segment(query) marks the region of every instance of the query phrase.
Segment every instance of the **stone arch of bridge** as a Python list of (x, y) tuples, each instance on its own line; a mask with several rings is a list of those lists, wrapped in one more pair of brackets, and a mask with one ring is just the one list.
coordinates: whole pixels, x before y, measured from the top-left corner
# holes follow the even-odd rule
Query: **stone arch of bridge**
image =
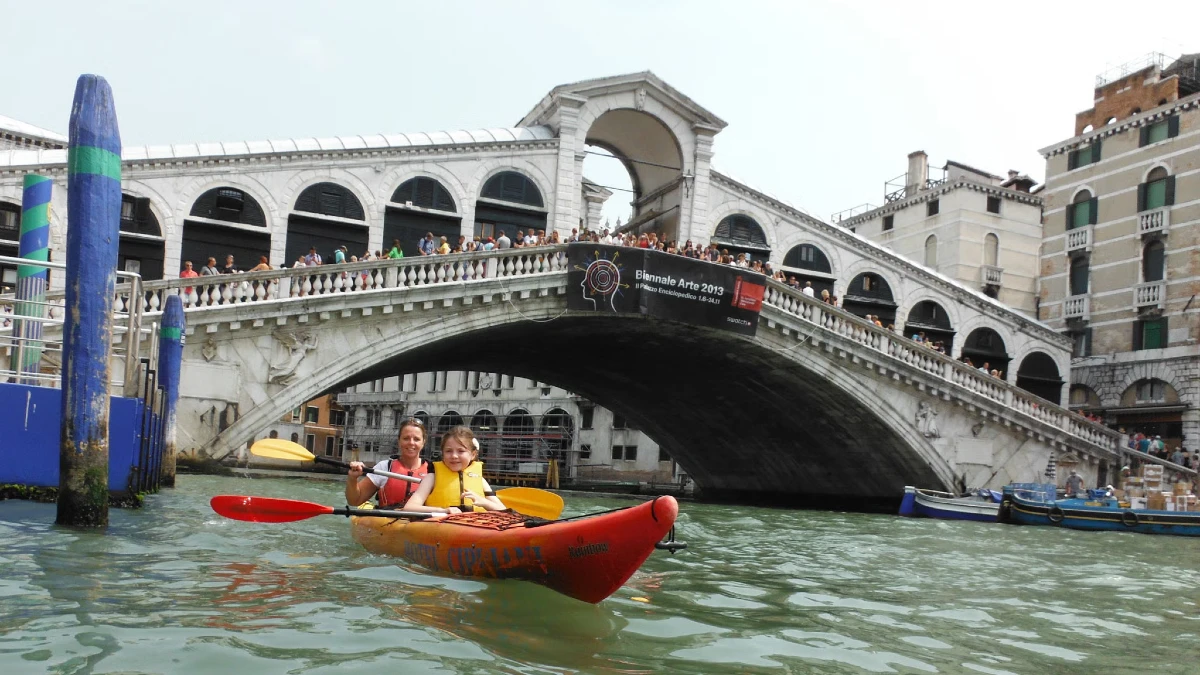
[[(501, 371), (560, 386), (625, 416), (674, 456), (708, 496), (783, 504), (831, 505), (851, 499), (859, 508), (894, 505), (906, 484), (951, 486), (954, 474), (931, 441), (913, 422), (916, 403), (899, 405), (892, 401), (891, 381), (850, 370), (824, 350), (796, 349), (796, 343), (764, 328), (755, 339), (645, 317), (568, 314), (552, 321), (532, 322), (525, 318), (551, 317), (561, 312), (561, 301), (552, 297), (523, 304), (519, 314), (500, 303), (413, 321), (402, 327), (380, 323), (370, 329), (371, 343), (323, 361), (291, 385), (269, 395), (216, 438), (214, 450), (239, 447), (298, 402), (363, 381), (429, 369)], [(623, 354), (623, 359), (545, 359), (545, 354)]]

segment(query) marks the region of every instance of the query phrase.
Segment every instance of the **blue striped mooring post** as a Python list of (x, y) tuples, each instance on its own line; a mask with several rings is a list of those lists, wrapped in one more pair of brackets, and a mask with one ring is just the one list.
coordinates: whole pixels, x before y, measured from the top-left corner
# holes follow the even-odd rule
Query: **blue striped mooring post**
[[(13, 332), (15, 343), (10, 362), (11, 370), (22, 374), (21, 383), (37, 384), (35, 376), (40, 370), (45, 300), (48, 273), (45, 267), (37, 265), (19, 265), (14, 315), (29, 317), (33, 320), (14, 319)], [(24, 178), (22, 209), (18, 255), (22, 258), (44, 262), (48, 260), (50, 202), (53, 184), (49, 177), (27, 173)]]
[(161, 485), (174, 488), (176, 467), (176, 412), (179, 395), (179, 388), (183, 346), (183, 336), (186, 323), (182, 300), (179, 295), (169, 295), (166, 300), (159, 337), (158, 379), (164, 393), (163, 417), (161, 422), (163, 426), (163, 442), (161, 468)]
[(82, 74), (77, 81), (69, 124), (68, 165), (68, 213), (62, 381), (63, 396), (57, 524), (81, 527), (104, 528), (108, 523), (108, 483), (111, 350), (113, 331), (112, 310), (118, 253), (121, 200), (121, 144), (111, 87), (102, 77)]

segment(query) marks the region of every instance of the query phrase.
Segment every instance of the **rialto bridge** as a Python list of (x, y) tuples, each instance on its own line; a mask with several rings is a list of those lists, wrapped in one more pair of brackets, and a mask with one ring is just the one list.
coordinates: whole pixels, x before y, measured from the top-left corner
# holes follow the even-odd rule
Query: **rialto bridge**
[[(169, 294), (182, 294), (189, 309), (179, 416), (181, 448), (222, 456), (246, 444), (292, 408), (327, 391), (394, 374), (435, 369), (504, 372), (565, 387), (624, 415), (671, 453), (707, 495), (797, 503), (825, 497), (894, 501), (903, 485), (996, 485), (1039, 478), (1051, 457), (1075, 460), (1084, 473), (1098, 479), (1119, 460), (1115, 433), (1013, 385), (780, 284), (769, 281), (756, 335), (747, 336), (638, 315), (568, 311), (567, 252), (560, 246), (272, 271), (147, 283), (142, 299), (150, 322)], [(1029, 354), (1050, 353), (1052, 344), (1027, 334)], [(976, 313), (994, 321), (988, 308), (960, 304), (955, 311)], [(120, 309), (131, 302), (126, 288), (117, 298)]]
[[(147, 312), (157, 311), (165, 294), (190, 289), (180, 446), (219, 455), (245, 444), (272, 420), (318, 394), (385, 375), (430, 370), (499, 371), (557, 384), (627, 416), (670, 453), (709, 492), (895, 498), (904, 483), (994, 485), (1039, 477), (1052, 453), (1077, 458), (1084, 472), (1103, 475), (1117, 458), (1115, 434), (1057, 407), (1069, 361), (1067, 339), (979, 293), (711, 169), (712, 141), (726, 123), (649, 73), (579, 82), (554, 89), (514, 128), (481, 131), (125, 148), (120, 265), (143, 272)], [(581, 175), (587, 146), (603, 147), (626, 163), (635, 190), (630, 229), (747, 252), (843, 298), (844, 311), (772, 283), (756, 337), (744, 337), (645, 317), (587, 315), (565, 310), (566, 274), (559, 248), (464, 254), (432, 261), (411, 255), (425, 231), (452, 237), (534, 228), (565, 234), (594, 222), (597, 191)], [(169, 280), (183, 261), (233, 254), (244, 269), (263, 256), (276, 268), (315, 246), (325, 255), (344, 243), (354, 250), (385, 249), (398, 239), (409, 258), (325, 268), (247, 273), (239, 281)], [(51, 244), (53, 255), (62, 258), (66, 210), (65, 150), (17, 150), (0, 153), (0, 212), (18, 202), (22, 174), (36, 172), (55, 178)], [(902, 337), (920, 330), (947, 343), (949, 358)], [(960, 357), (1003, 371), (998, 379), (957, 362)], [(858, 319), (869, 312), (896, 326), (894, 334)]]

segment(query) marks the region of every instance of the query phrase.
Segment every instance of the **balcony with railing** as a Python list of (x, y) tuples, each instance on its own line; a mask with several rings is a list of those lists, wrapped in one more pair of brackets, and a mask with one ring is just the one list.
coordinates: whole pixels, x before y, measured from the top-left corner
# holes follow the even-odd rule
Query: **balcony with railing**
[(1136, 310), (1157, 309), (1163, 309), (1166, 291), (1165, 285), (1165, 281), (1160, 280), (1138, 284), (1134, 288), (1134, 306)]
[(1144, 212), (1138, 214), (1138, 229), (1139, 235), (1145, 235), (1157, 233), (1166, 233), (1170, 226), (1170, 207), (1168, 206)]
[(1077, 295), (1067, 297), (1064, 301), (1064, 308), (1063, 313), (1064, 319), (1077, 319), (1088, 320), (1090, 316), (1090, 296), (1086, 295)]
[(1093, 225), (1082, 226), (1066, 231), (1066, 249), (1068, 253), (1079, 251), (1090, 252), (1093, 244)]
[(980, 270), (980, 281), (983, 286), (993, 286), (998, 287), (1002, 285), (1003, 275), (1003, 268), (992, 265), (981, 265)]

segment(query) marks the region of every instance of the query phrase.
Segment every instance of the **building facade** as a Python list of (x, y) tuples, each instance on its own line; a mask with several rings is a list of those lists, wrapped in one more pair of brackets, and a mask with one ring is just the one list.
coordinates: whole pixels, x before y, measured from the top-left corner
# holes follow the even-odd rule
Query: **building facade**
[(410, 417), (420, 420), (429, 432), (424, 457), (436, 457), (442, 435), (457, 424), (471, 427), (481, 444), (481, 455), (490, 476), (507, 482), (538, 480), (547, 473), (549, 461), (557, 461), (559, 475), (566, 481), (581, 483), (592, 481), (671, 483), (681, 479), (675, 464), (652, 440), (613, 412), (551, 384), (500, 373), (469, 371), (432, 371), (368, 381), (336, 395), (336, 401), (346, 412), (346, 457), (373, 463), (394, 454), (400, 423)]
[(1093, 107), (1076, 115), (1074, 137), (1040, 150), (1046, 161), (1045, 206), (1040, 289), (1040, 318), (1073, 337), (1070, 401), (1072, 407), (1097, 415), (1112, 427), (1162, 436), (1168, 446), (1200, 446), (1200, 300), (1200, 79), (1196, 78), (1200, 55), (1184, 56), (1170, 64), (1158, 55), (1108, 77), (1098, 77)]
[(864, 205), (833, 216), (832, 221), (946, 276), (978, 289), (1029, 316), (1035, 316), (1039, 245), (1041, 241), (1041, 197), (1029, 193), (1035, 182), (1013, 170), (1006, 179), (951, 160), (931, 175), (926, 153), (920, 150), (909, 155), (907, 173), (885, 183), (884, 206)]

